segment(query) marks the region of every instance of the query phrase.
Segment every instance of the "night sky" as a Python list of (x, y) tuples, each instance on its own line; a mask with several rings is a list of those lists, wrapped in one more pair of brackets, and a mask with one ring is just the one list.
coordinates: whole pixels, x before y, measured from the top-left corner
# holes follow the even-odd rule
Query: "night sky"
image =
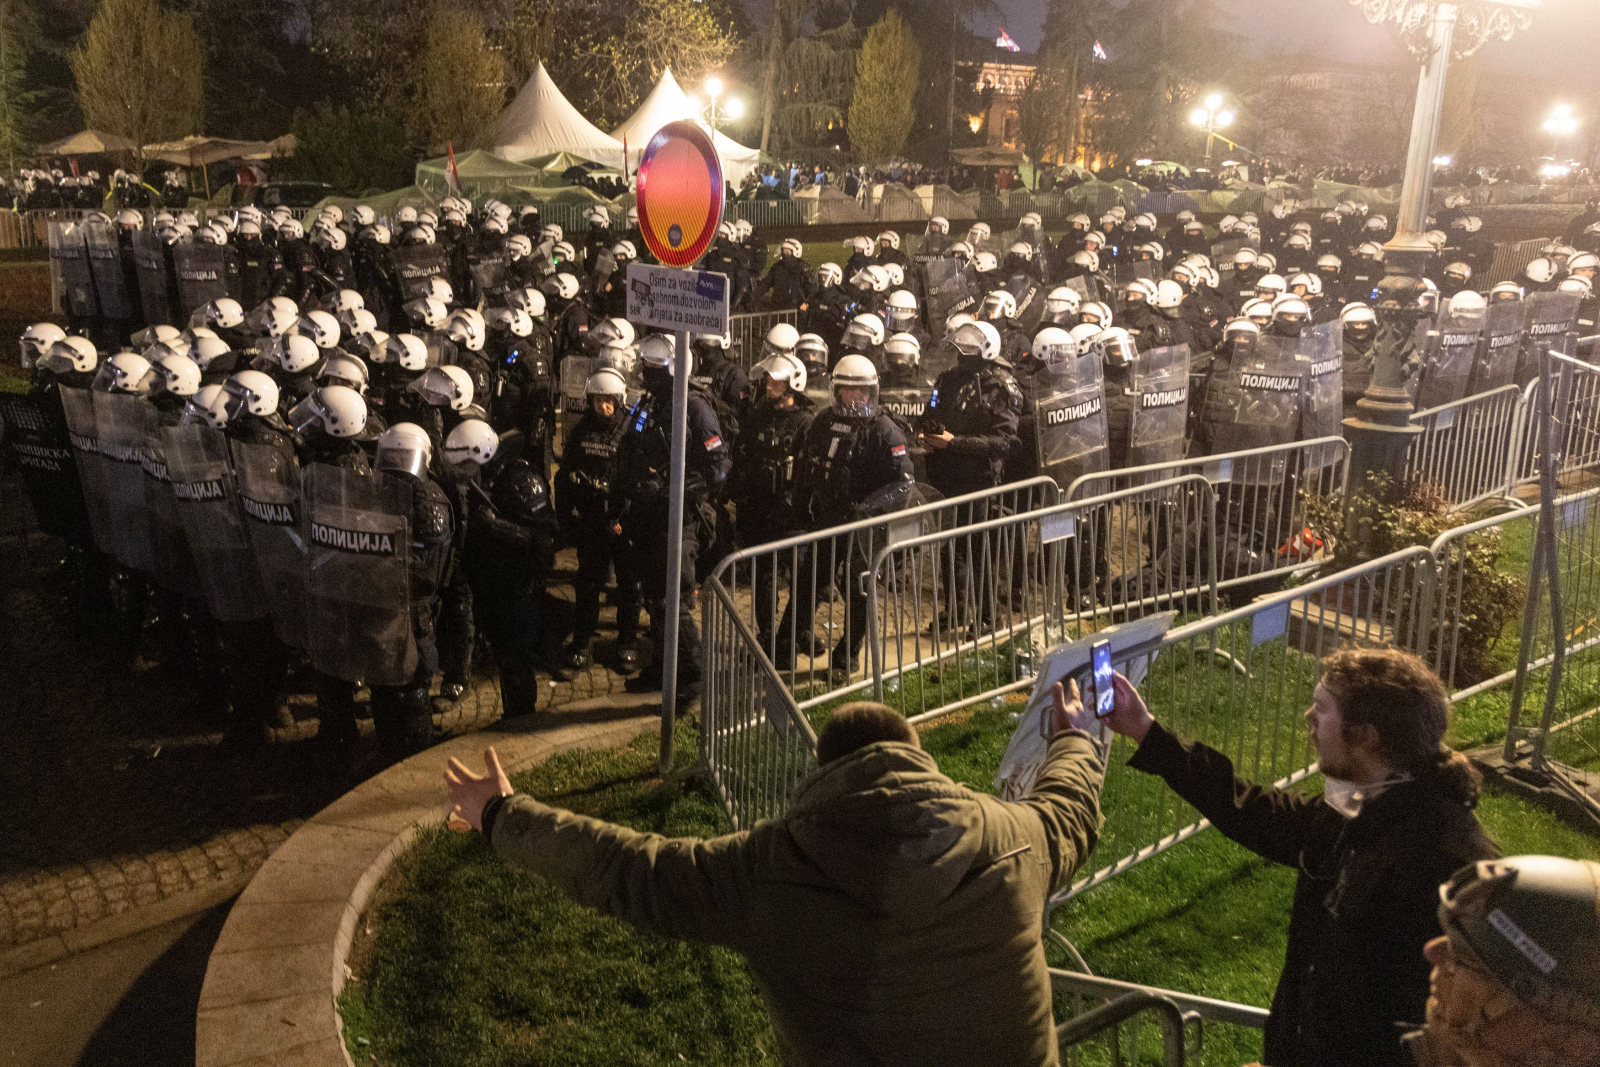
[[(1266, 49), (1306, 49), (1350, 60), (1394, 33), (1392, 26), (1369, 26), (1359, 8), (1344, 0), (1220, 0), (1220, 7), (1239, 28), (1240, 35)], [(1534, 13), (1532, 28), (1513, 37), (1511, 42), (1492, 41), (1484, 47), (1493, 63), (1518, 75), (1547, 77), (1553, 94), (1593, 88), (1593, 57), (1600, 48), (1600, 0), (1545, 0), (1543, 9)], [(1046, 0), (996, 0), (1004, 16), (974, 21), (974, 28), (987, 32), (1000, 23), (1020, 45), (1031, 51), (1038, 43)]]

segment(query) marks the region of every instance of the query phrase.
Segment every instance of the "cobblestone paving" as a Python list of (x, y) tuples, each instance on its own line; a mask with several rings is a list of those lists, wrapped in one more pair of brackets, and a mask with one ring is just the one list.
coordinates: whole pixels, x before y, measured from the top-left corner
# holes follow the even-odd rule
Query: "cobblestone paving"
[[(78, 632), (71, 621), (53, 543), (33, 533), (14, 481), (0, 478), (0, 709), (0, 883), (0, 952), (252, 873), (304, 820), (381, 766), (372, 759), (335, 766), (305, 740), (316, 734), (315, 701), (308, 693), (290, 694), (287, 707), (294, 723), (273, 731), (272, 742), (256, 753), (232, 754), (217, 747), (222, 725), (187, 682), (154, 662), (118, 654), (97, 635)], [(480, 675), (462, 701), (440, 708), (435, 722), (449, 735), (484, 729), (500, 719), (500, 701), (494, 679)], [(623, 679), (599, 665), (577, 673), (546, 676), (540, 711), (623, 690)], [(570, 550), (559, 562), (553, 597), (571, 602), (571, 587), (559, 580), (576, 569)]]

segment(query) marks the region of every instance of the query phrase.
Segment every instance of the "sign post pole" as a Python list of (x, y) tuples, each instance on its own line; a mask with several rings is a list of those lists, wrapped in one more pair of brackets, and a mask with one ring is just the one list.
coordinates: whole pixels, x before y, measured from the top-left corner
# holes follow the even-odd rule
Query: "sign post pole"
[(725, 192), (720, 161), (708, 134), (694, 122), (669, 122), (653, 135), (639, 161), (636, 196), (642, 238), (663, 266), (628, 265), (628, 317), (634, 324), (670, 331), (675, 337), (672, 387), (664, 619), (651, 619), (663, 635), (660, 770), (664, 776), (672, 772), (677, 697), (684, 531), (691, 332), (726, 334), (728, 329), (729, 289), (727, 276), (687, 270), (700, 259), (718, 233)]

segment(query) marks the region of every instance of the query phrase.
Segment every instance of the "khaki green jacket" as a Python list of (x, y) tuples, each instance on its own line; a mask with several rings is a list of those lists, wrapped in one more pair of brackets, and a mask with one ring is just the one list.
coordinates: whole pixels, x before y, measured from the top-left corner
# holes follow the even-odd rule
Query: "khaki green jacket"
[(502, 857), (547, 878), (575, 900), (650, 932), (731, 947), (744, 955), (760, 986), (787, 1064), (835, 1067), (884, 1064), (1040, 1067), (1057, 1063), (1042, 926), (1046, 898), (1067, 882), (1097, 841), (1103, 760), (1095, 741), (1077, 731), (1056, 737), (1032, 795), (1011, 804), (956, 784), (940, 773), (932, 756), (909, 744), (880, 742), (829, 764), (799, 783), (791, 810), (748, 831), (703, 841), (645, 834), (512, 795), (495, 810), (489, 834)]

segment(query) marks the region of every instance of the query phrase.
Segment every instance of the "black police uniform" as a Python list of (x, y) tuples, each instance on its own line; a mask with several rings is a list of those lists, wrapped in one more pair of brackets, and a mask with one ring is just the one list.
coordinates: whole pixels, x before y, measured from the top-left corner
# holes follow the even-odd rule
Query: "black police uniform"
[(770, 293), (768, 307), (775, 309), (798, 308), (804, 302), (808, 275), (806, 262), (802, 258), (783, 252), (767, 271), (760, 289), (763, 294)]
[(548, 329), (541, 321), (535, 321), (533, 331), (524, 339), (508, 335), (497, 338), (492, 334), (487, 351), (494, 357), (494, 382), (489, 406), (491, 423), (498, 432), (521, 431), (525, 438), (523, 457), (534, 463), (543, 478), (550, 470), (559, 388), (554, 361), (552, 340)]
[(579, 568), (574, 584), (574, 617), (568, 664), (575, 668), (587, 662), (588, 652), (598, 625), (601, 593), (615, 562), (617, 584), (616, 611), (618, 666), (629, 672), (636, 666), (635, 642), (640, 616), (641, 596), (638, 568), (623, 558), (621, 537), (613, 530), (610, 496), (617, 474), (617, 449), (631, 417), (621, 404), (609, 419), (590, 409), (581, 416), (565, 441), (556, 487), (557, 512), (565, 540), (576, 546)]
[[(805, 529), (805, 522), (797, 510), (794, 492), (802, 461), (801, 450), (816, 413), (812, 399), (791, 389), (782, 401), (773, 401), (763, 392), (753, 406), (735, 447), (729, 493), (736, 509), (739, 542), (749, 547), (787, 538)], [(764, 647), (769, 644), (775, 622), (777, 573), (754, 574), (752, 580), (758, 634)]]

